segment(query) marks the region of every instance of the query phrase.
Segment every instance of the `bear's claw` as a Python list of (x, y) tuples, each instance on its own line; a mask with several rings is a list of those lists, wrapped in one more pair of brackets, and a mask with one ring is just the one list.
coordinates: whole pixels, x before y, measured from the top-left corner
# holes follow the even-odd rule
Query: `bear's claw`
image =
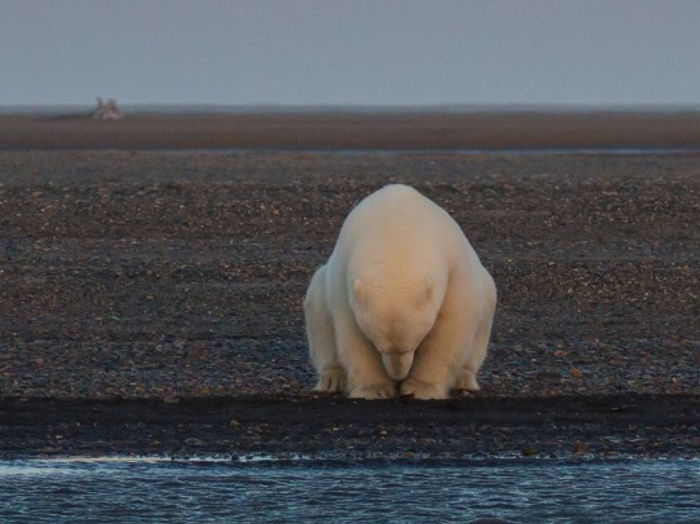
[(448, 394), (444, 389), (439, 387), (435, 384), (425, 382), (409, 377), (400, 385), (400, 392), (402, 396), (412, 396), (417, 399), (423, 400), (440, 399), (448, 398)]
[(455, 386), (455, 389), (460, 390), (465, 390), (471, 392), (477, 392), (481, 389), (476, 380), (475, 375), (472, 371), (465, 370)]
[(388, 383), (375, 386), (358, 387), (351, 390), (348, 396), (351, 398), (359, 398), (369, 400), (386, 399), (395, 398), (397, 395), (396, 387), (394, 383)]
[(344, 374), (342, 369), (338, 368), (330, 368), (322, 371), (314, 391), (329, 393), (336, 393), (341, 392), (344, 386)]

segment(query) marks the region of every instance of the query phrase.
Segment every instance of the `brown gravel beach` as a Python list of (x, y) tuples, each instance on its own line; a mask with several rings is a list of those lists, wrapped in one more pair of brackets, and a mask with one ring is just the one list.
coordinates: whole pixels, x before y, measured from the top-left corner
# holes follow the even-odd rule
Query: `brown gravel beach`
[[(16, 131), (17, 117), (0, 117), (0, 382), (0, 456), (79, 453), (232, 453), (296, 451), (386, 456), (391, 453), (466, 456), (489, 453), (564, 456), (632, 454), (698, 456), (700, 446), (700, 154), (520, 153), (461, 154), (453, 152), (136, 151), (166, 145), (143, 134), (142, 120), (111, 123), (82, 121), (85, 146), (79, 147), (80, 132), (57, 133), (54, 120), (32, 120), (37, 132)], [(484, 391), (475, 397), (428, 403), (406, 400), (369, 403), (321, 397), (310, 392), (314, 378), (306, 356), (301, 300), (312, 271), (329, 255), (343, 217), (365, 195), (389, 182), (409, 183), (444, 207), (460, 224), (499, 286), (499, 301), (489, 356), (479, 377)], [(222, 134), (204, 140), (196, 123), (185, 129), (175, 128), (177, 148), (214, 146), (245, 147), (250, 144), (229, 142), (236, 124), (228, 121)], [(496, 144), (578, 145), (580, 130), (559, 140), (516, 126)], [(674, 142), (634, 138), (639, 128), (613, 121), (608, 128), (631, 137), (626, 145), (610, 140), (606, 146), (699, 147), (700, 137)], [(371, 133), (345, 125), (348, 148), (392, 149)], [(279, 129), (261, 147), (277, 148), (285, 130), (289, 147), (300, 147), (294, 131)], [(388, 117), (382, 124), (387, 136), (404, 136), (401, 124)], [(123, 138), (97, 143), (95, 124)], [(675, 128), (681, 135), (689, 117), (680, 117)], [(325, 149), (310, 138), (302, 147)], [(431, 121), (444, 135), (451, 127)]]

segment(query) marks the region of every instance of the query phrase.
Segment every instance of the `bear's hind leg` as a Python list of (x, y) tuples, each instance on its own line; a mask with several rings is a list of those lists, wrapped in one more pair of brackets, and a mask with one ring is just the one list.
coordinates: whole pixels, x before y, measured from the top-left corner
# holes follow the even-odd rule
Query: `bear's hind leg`
[(487, 354), (487, 350), (492, 328), (492, 324), (495, 311), (496, 301), (496, 288), (492, 279), (489, 275), (484, 281), (485, 285), (485, 290), (483, 302), (483, 312), (476, 331), (472, 345), (468, 349), (468, 354), (463, 367), (462, 372), (455, 385), (455, 389), (464, 390), (475, 392), (480, 390), (476, 376), (483, 363)]
[(476, 392), (480, 390), (476, 376), (486, 356), (491, 330), (492, 316), (488, 316), (488, 318), (482, 319), (474, 339), (469, 356), (468, 356), (461, 373), (455, 385), (455, 389)]
[(316, 271), (310, 283), (304, 302), (305, 321), (308, 341), (310, 358), (319, 376), (315, 391), (335, 393), (343, 391), (345, 379), (343, 370), (338, 359), (332, 320), (330, 313), (327, 307), (325, 289), (325, 265)]

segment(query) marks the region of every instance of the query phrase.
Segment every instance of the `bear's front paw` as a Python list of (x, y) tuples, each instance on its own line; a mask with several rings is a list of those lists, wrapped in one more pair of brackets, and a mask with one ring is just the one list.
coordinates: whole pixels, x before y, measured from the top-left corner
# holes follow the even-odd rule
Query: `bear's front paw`
[(343, 390), (344, 384), (344, 373), (342, 369), (337, 367), (323, 369), (320, 374), (319, 379), (315, 388), (315, 391), (327, 393), (337, 393)]
[(435, 384), (421, 381), (414, 378), (409, 377), (400, 385), (400, 392), (402, 396), (412, 396), (417, 399), (423, 400), (440, 399), (448, 398), (448, 394), (445, 389)]
[(476, 380), (474, 373), (468, 370), (464, 370), (463, 374), (457, 382), (455, 386), (455, 390), (463, 390), (471, 392), (477, 392), (481, 389)]
[(396, 385), (392, 382), (380, 384), (380, 385), (357, 387), (353, 388), (348, 394), (349, 398), (359, 398), (368, 400), (385, 399), (395, 398), (397, 395)]

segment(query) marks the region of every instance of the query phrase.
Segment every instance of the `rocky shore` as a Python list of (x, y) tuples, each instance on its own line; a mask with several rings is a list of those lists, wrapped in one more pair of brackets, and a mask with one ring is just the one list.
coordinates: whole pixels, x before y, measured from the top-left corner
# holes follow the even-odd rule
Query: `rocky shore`
[[(52, 454), (154, 453), (158, 454), (280, 452), (326, 453), (354, 448), (359, 453), (429, 453), (552, 455), (618, 453), (698, 456), (700, 414), (700, 154), (585, 154), (392, 152), (60, 151), (0, 151), (0, 454), (13, 457)], [(410, 183), (452, 213), (498, 283), (499, 301), (490, 352), (480, 377), (483, 391), (476, 397), (435, 404), (404, 400), (367, 403), (320, 397), (309, 391), (314, 379), (306, 357), (301, 300), (311, 272), (329, 255), (343, 217), (361, 197), (389, 182)]]

